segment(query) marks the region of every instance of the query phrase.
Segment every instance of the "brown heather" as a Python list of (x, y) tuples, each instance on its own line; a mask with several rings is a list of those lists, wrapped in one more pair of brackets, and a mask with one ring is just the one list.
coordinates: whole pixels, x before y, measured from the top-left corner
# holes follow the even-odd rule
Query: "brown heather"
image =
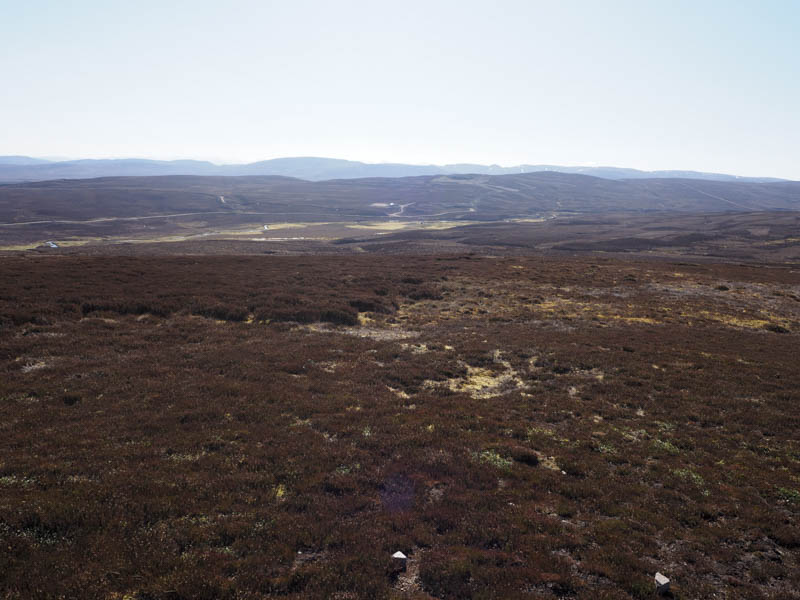
[[(5, 257), (0, 264), (0, 598), (208, 599), (293, 598), (651, 598), (656, 570), (670, 576), (676, 598), (800, 598), (800, 411), (800, 273), (787, 268), (591, 259), (457, 257), (366, 256), (266, 257)], [(398, 549), (410, 556), (409, 574), (395, 573), (388, 557)]]

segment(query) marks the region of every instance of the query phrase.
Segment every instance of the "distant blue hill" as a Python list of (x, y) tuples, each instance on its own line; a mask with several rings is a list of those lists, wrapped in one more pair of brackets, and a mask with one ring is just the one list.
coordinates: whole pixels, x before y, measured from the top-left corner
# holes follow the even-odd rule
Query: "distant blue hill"
[(747, 177), (691, 171), (646, 171), (615, 167), (569, 167), (553, 165), (521, 165), (510, 167), (473, 164), (429, 165), (414, 165), (394, 163), (372, 164), (349, 160), (313, 157), (294, 157), (273, 159), (246, 164), (218, 165), (207, 161), (185, 160), (166, 161), (143, 159), (88, 159), (64, 161), (50, 161), (22, 156), (0, 156), (0, 182), (35, 181), (123, 176), (189, 175), (204, 176), (257, 176), (278, 175), (314, 181), (376, 177), (399, 177), (454, 174), (482, 174), (497, 175), (547, 171), (586, 175), (615, 180), (627, 179), (668, 178), (699, 179), (721, 181), (770, 182), (783, 180), (775, 178)]
[(26, 156), (12, 155), (14, 156), (0, 156), (0, 164), (5, 165), (15, 165), (22, 166), (42, 164), (49, 163), (50, 161), (44, 159), (34, 158)]

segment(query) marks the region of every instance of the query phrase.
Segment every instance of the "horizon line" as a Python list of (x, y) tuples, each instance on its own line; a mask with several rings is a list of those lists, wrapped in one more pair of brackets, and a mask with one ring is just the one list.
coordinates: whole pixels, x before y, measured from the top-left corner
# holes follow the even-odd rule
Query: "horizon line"
[[(800, 180), (772, 175), (743, 175), (734, 173), (690, 168), (678, 168), (658, 169), (622, 166), (595, 163), (567, 164), (524, 162), (504, 164), (497, 162), (482, 163), (465, 161), (449, 162), (427, 162), (423, 163), (381, 160), (375, 161), (315, 155), (301, 155), (279, 156), (254, 160), (229, 161), (220, 159), (191, 158), (187, 157), (175, 158), (161, 158), (139, 155), (125, 155), (70, 157), (49, 157), (41, 155), (3, 153), (0, 158), (5, 157), (27, 158), (46, 161), (54, 164), (67, 162), (115, 160), (138, 160), (158, 162), (199, 162), (221, 167), (230, 166), (243, 166), (278, 160), (297, 159), (310, 159), (333, 160), (377, 166), (384, 165), (400, 165), (414, 167), (448, 167), (458, 165), (471, 165), (483, 167), (497, 167), (505, 169), (517, 167), (536, 167), (606, 169), (630, 170), (646, 173), (663, 173), (686, 172), (714, 175), (722, 175), (739, 178), (782, 179), (788, 181)], [(17, 165), (21, 166), (38, 166), (36, 165)]]

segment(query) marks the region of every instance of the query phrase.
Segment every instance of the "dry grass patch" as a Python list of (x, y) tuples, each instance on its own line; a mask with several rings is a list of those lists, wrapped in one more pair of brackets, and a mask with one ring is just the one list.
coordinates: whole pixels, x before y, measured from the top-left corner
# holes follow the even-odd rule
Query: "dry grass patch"
[(525, 389), (524, 383), (508, 361), (501, 358), (500, 350), (496, 350), (493, 354), (495, 368), (479, 367), (460, 362), (460, 365), (466, 369), (466, 376), (449, 378), (444, 381), (435, 381), (429, 380), (424, 383), (426, 387), (433, 388), (443, 386), (454, 392), (466, 393), (477, 399), (487, 399)]

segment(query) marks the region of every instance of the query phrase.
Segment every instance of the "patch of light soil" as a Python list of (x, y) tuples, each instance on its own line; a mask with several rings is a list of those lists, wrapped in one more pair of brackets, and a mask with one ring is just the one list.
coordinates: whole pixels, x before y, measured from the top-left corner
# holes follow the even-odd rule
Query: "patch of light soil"
[(396, 328), (390, 329), (386, 329), (364, 326), (342, 327), (336, 327), (325, 324), (312, 324), (300, 326), (299, 328), (318, 333), (337, 333), (382, 341), (396, 340), (419, 336), (419, 332)]
[(539, 465), (547, 469), (557, 471), (561, 471), (561, 469), (556, 462), (555, 457), (546, 455), (538, 451), (534, 451), (536, 455), (539, 460)]
[(28, 373), (46, 368), (49, 365), (43, 360), (30, 359), (22, 366), (21, 371), (24, 373)]
[(402, 343), (401, 347), (403, 350), (411, 352), (413, 354), (423, 354), (429, 352), (429, 347), (425, 344), (414, 344)]
[(406, 392), (400, 389), (393, 388), (387, 385), (387, 389), (402, 399), (409, 399), (411, 396)]

